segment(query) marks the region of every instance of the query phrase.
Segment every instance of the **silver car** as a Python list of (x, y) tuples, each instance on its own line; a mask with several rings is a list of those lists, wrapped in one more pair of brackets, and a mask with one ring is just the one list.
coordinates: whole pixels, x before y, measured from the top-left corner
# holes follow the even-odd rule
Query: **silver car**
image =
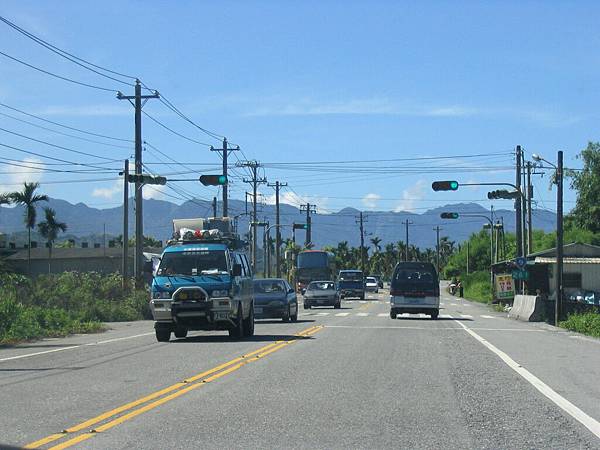
[(341, 301), (339, 293), (333, 281), (313, 281), (308, 285), (304, 294), (304, 309), (309, 309), (315, 306), (332, 306), (336, 309), (341, 308)]

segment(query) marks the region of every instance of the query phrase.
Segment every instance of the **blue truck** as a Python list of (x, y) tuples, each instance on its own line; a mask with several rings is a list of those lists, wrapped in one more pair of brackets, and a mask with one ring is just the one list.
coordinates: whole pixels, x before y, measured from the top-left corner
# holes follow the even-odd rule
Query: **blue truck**
[(363, 272), (359, 270), (340, 270), (338, 276), (338, 290), (340, 294), (340, 298), (357, 297), (364, 301), (365, 295), (365, 285)]
[(243, 244), (231, 231), (229, 218), (221, 219), (174, 219), (173, 239), (169, 241), (161, 256), (159, 265), (153, 273), (150, 306), (155, 323), (156, 339), (160, 342), (169, 342), (172, 333), (178, 338), (185, 338), (189, 330), (227, 330), (231, 338), (240, 339), (254, 335), (254, 308), (253, 275)]

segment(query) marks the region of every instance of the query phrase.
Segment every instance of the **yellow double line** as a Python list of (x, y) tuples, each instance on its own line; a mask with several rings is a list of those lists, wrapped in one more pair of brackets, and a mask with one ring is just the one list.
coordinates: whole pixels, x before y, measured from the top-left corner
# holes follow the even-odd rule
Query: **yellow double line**
[[(183, 380), (170, 386), (106, 412), (64, 430), (60, 433), (52, 434), (34, 442), (28, 444), (23, 448), (34, 449), (44, 446), (60, 439), (87, 429), (88, 431), (73, 437), (52, 447), (51, 450), (64, 449), (91, 438), (98, 433), (106, 431), (122, 423), (138, 416), (204, 385), (235, 371), (247, 364), (258, 360), (285, 347), (294, 343), (297, 339), (289, 339), (274, 342), (249, 353), (233, 359), (206, 371)], [(295, 337), (308, 337), (319, 331), (323, 326), (313, 326), (296, 334)], [(102, 422), (106, 422), (92, 429), (90, 427)]]

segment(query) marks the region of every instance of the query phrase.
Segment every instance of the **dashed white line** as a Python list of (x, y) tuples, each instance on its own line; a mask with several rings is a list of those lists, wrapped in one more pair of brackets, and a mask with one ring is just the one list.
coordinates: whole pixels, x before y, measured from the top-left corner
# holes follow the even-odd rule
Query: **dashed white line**
[(464, 314), (460, 314), (461, 318), (463, 318), (472, 319), (473, 317), (472, 315)]
[(358, 313), (355, 315), (362, 317), (370, 316), (369, 315), (369, 313)]
[(335, 314), (335, 316), (342, 317), (348, 316), (351, 313), (345, 312), (341, 312), (343, 313), (339, 313)]
[(316, 314), (319, 316), (326, 316), (330, 314), (331, 313), (325, 312), (320, 312)]
[(386, 317), (390, 315), (387, 313), (380, 313), (379, 312), (378, 317)]
[(479, 317), (487, 319), (491, 319), (495, 318), (492, 316), (486, 315), (482, 315)]
[(600, 438), (600, 423), (563, 397), (530, 372), (515, 361), (507, 354), (473, 331), (462, 323), (458, 321), (457, 322), (464, 330), (494, 353), (512, 369), (520, 375), (541, 393), (553, 402), (560, 408), (587, 428), (597, 437)]
[(450, 303), (451, 306), (457, 306), (457, 303)]

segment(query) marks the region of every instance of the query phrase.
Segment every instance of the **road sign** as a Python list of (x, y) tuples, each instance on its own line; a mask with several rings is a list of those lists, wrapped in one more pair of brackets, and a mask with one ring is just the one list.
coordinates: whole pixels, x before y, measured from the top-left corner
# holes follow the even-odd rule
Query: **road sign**
[(512, 271), (512, 278), (516, 280), (528, 280), (529, 278), (529, 272), (525, 270), (518, 270), (518, 269)]
[(522, 269), (526, 266), (527, 262), (527, 259), (524, 257), (517, 257), (515, 260), (516, 265), (521, 269)]

